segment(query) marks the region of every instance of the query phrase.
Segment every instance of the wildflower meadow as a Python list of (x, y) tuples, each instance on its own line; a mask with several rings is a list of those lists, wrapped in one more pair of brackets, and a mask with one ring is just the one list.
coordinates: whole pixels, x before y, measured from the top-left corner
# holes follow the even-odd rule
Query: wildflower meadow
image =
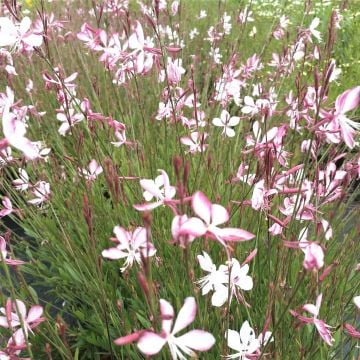
[(183, 359), (267, 359), (290, 360), (360, 359), (360, 225), (359, 221), (360, 181), (360, 0), (1, 0), (0, 13), (0, 360)]

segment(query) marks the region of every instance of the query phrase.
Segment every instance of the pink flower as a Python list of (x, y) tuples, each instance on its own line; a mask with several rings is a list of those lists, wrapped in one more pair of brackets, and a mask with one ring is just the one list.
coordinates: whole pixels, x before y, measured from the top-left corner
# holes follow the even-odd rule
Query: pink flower
[(265, 188), (265, 180), (261, 180), (255, 184), (251, 201), (252, 208), (256, 210), (264, 209), (268, 209), (269, 207), (269, 197), (276, 194), (278, 191), (275, 189), (269, 189), (269, 190)]
[(182, 215), (177, 215), (173, 218), (171, 226), (172, 237), (174, 242), (179, 244), (181, 247), (186, 248), (187, 244), (192, 242), (195, 238), (196, 237), (189, 235), (189, 236), (181, 234), (181, 228), (184, 223), (188, 220), (188, 216), (186, 214)]
[(344, 141), (348, 147), (352, 149), (355, 144), (354, 140), (355, 130), (360, 130), (360, 124), (347, 118), (345, 114), (350, 111), (355, 109), (359, 105), (360, 101), (360, 85), (351, 89), (347, 90), (339, 96), (337, 98), (335, 104), (335, 112), (333, 120), (339, 124), (341, 130), (341, 134)]
[(205, 144), (205, 140), (209, 134), (205, 133), (200, 133), (196, 131), (191, 133), (189, 137), (188, 136), (180, 138), (180, 142), (185, 145), (189, 146), (189, 149), (186, 151), (192, 154), (198, 152), (204, 152), (208, 146), (208, 144)]
[(360, 332), (356, 330), (353, 326), (347, 323), (346, 324), (345, 322), (344, 327), (347, 331), (350, 336), (356, 339), (359, 339), (360, 341)]
[(13, 99), (13, 92), (10, 90), (12, 94), (12, 98), (8, 99), (5, 104), (2, 114), (2, 123), (3, 133), (5, 137), (5, 141), (1, 147), (3, 148), (10, 145), (19, 150), (24, 154), (26, 158), (31, 159), (31, 160), (39, 157), (39, 151), (37, 146), (27, 138), (25, 137), (26, 131), (26, 126), (25, 122), (10, 111)]
[[(178, 84), (181, 80), (181, 76), (187, 71), (182, 67), (182, 59), (176, 59), (172, 60), (172, 58), (168, 57), (167, 62), (167, 69), (166, 73), (170, 84), (174, 85)], [(160, 79), (161, 78), (165, 79), (165, 71), (163, 70), (160, 75)]]
[[(35, 305), (30, 308), (28, 314), (25, 305), (21, 300), (17, 300), (14, 302), (9, 298), (7, 301), (5, 308), (4, 307), (0, 308), (0, 313), (4, 315), (0, 317), (0, 327), (8, 328), (13, 329), (19, 327), (13, 335), (16, 344), (20, 345), (24, 343), (24, 339), (28, 337), (28, 331), (32, 332), (32, 329), (38, 326), (42, 322), (46, 320), (42, 316), (43, 312), (43, 308), (39, 305)], [(23, 322), (24, 329), (21, 327)]]
[(205, 235), (217, 240), (224, 246), (226, 241), (244, 241), (253, 239), (256, 236), (245, 230), (234, 228), (220, 228), (217, 226), (226, 223), (229, 219), (229, 215), (227, 210), (223, 206), (216, 204), (212, 204), (206, 196), (202, 192), (198, 191), (192, 197), (192, 206), (193, 210), (198, 217), (192, 217), (181, 226), (181, 233), (191, 235), (197, 237), (203, 236)]
[(303, 264), (305, 269), (309, 270), (316, 269), (318, 270), (324, 266), (324, 254), (323, 250), (321, 246), (314, 242), (309, 242), (307, 239), (307, 235), (308, 229), (303, 229), (300, 234), (300, 238), (299, 245), (300, 249), (304, 252), (305, 256)]
[(156, 208), (162, 205), (166, 205), (171, 203), (173, 198), (176, 193), (176, 188), (170, 185), (169, 179), (167, 173), (163, 170), (160, 169), (161, 175), (155, 178), (155, 180), (149, 179), (144, 179), (140, 180), (140, 186), (144, 189), (143, 196), (146, 201), (150, 201), (155, 197), (156, 201), (152, 203), (148, 203), (140, 205), (134, 205), (134, 208), (139, 211), (148, 211)]
[(44, 181), (39, 181), (34, 187), (33, 194), (35, 198), (28, 201), (28, 203), (35, 205), (40, 205), (44, 202), (48, 201), (50, 197), (51, 193), (50, 188), (50, 184)]
[(114, 260), (126, 258), (125, 266), (120, 269), (123, 273), (127, 268), (132, 267), (135, 260), (139, 264), (141, 264), (143, 258), (154, 256), (156, 252), (154, 245), (148, 241), (147, 235), (146, 228), (142, 227), (138, 227), (132, 233), (119, 226), (115, 226), (113, 231), (116, 237), (111, 239), (113, 242), (118, 243), (118, 245), (107, 250), (103, 250), (102, 255), (103, 257), (108, 258)]
[(6, 241), (1, 235), (0, 237), (0, 251), (2, 255), (2, 258), (0, 261), (3, 259), (6, 264), (14, 266), (21, 265), (26, 263), (20, 260), (17, 260), (9, 258), (8, 257), (8, 253), (6, 249)]
[(41, 46), (43, 39), (42, 35), (35, 34), (30, 30), (31, 24), (31, 19), (28, 17), (24, 17), (20, 23), (14, 23), (11, 19), (4, 17), (0, 17), (0, 47), (7, 46), (11, 46), (16, 48), (20, 46), (37, 47)]
[(305, 255), (303, 265), (305, 269), (310, 270), (314, 269), (318, 270), (324, 266), (324, 252), (321, 246), (315, 242), (311, 242), (307, 240), (307, 236), (308, 230), (304, 227), (300, 232), (299, 238), (299, 242), (288, 241), (284, 241), (284, 245), (291, 248), (299, 248), (303, 251)]
[(29, 180), (28, 174), (27, 173), (24, 169), (20, 168), (18, 170), (20, 178), (14, 180), (12, 183), (16, 190), (20, 191), (24, 191), (28, 189), (30, 185)]
[(329, 330), (330, 326), (325, 323), (324, 321), (317, 318), (319, 314), (322, 298), (322, 293), (317, 298), (316, 305), (310, 304), (306, 304), (301, 308), (314, 316), (310, 318), (303, 316), (296, 312), (297, 311), (290, 310), (290, 313), (301, 321), (308, 324), (314, 324), (319, 334), (326, 344), (332, 347), (332, 342), (336, 341), (332, 337), (331, 333)]
[(96, 180), (97, 176), (101, 174), (103, 171), (103, 169), (101, 165), (100, 166), (94, 158), (93, 160), (91, 160), (88, 166), (88, 169), (79, 169), (80, 176), (83, 176), (86, 180), (91, 181), (92, 181)]
[(12, 152), (11, 147), (8, 146), (0, 150), (0, 168), (5, 167), (5, 166), (13, 161)]
[(4, 207), (0, 212), (0, 218), (1, 218), (10, 214), (13, 212), (13, 209), (11, 201), (8, 197), (4, 197), (2, 201), (2, 203)]
[(179, 359), (182, 360), (186, 359), (183, 353), (191, 357), (196, 356), (194, 351), (207, 351), (215, 344), (215, 338), (208, 332), (196, 329), (188, 332), (175, 338), (176, 334), (191, 324), (195, 318), (197, 309), (195, 299), (191, 297), (186, 298), (183, 306), (180, 310), (173, 327), (174, 314), (174, 310), (171, 304), (164, 299), (160, 299), (160, 310), (162, 322), (162, 331), (160, 334), (147, 330), (126, 336), (115, 340), (115, 344), (120, 345), (134, 341), (137, 341), (137, 345), (140, 351), (146, 355), (151, 356), (159, 353), (166, 344), (169, 346), (172, 359), (175, 360)]

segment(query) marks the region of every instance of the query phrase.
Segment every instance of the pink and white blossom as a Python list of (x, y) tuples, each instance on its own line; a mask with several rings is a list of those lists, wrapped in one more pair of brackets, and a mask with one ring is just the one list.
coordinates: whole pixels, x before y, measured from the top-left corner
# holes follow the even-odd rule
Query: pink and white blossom
[(116, 246), (102, 251), (102, 256), (111, 260), (126, 259), (124, 265), (121, 269), (122, 273), (127, 269), (132, 267), (134, 263), (142, 264), (143, 259), (154, 256), (156, 252), (154, 245), (148, 240), (148, 235), (145, 227), (137, 227), (133, 232), (125, 230), (125, 229), (119, 226), (115, 226), (113, 231), (115, 235), (115, 238), (111, 238), (112, 241), (119, 244)]
[(322, 300), (322, 293), (317, 297), (315, 305), (311, 304), (306, 304), (301, 308), (314, 316), (312, 317), (306, 317), (299, 314), (298, 312), (291, 310), (290, 311), (291, 314), (302, 322), (306, 324), (314, 324), (319, 334), (324, 341), (327, 345), (332, 346), (335, 340), (332, 336), (329, 330), (330, 326), (326, 324), (323, 320), (318, 319), (319, 314), (320, 312), (320, 308)]
[(208, 332), (196, 329), (179, 336), (174, 336), (191, 324), (195, 319), (197, 308), (195, 298), (189, 297), (185, 299), (184, 304), (180, 310), (174, 324), (174, 320), (175, 314), (172, 305), (166, 300), (160, 298), (160, 310), (162, 329), (162, 333), (155, 333), (154, 331), (146, 330), (133, 334), (133, 336), (126, 336), (126, 339), (122, 338), (115, 340), (115, 344), (120, 345), (134, 341), (137, 341), (137, 345), (140, 351), (147, 356), (157, 355), (166, 344), (169, 346), (171, 357), (174, 360), (186, 360), (185, 355), (192, 357), (196, 356), (195, 351), (204, 352), (209, 350), (215, 343), (215, 338)]
[(3, 314), (0, 317), (0, 327), (8, 328), (12, 330), (18, 329), (14, 332), (13, 337), (15, 339), (15, 343), (20, 345), (24, 343), (24, 340), (28, 337), (28, 333), (31, 332), (32, 334), (32, 329), (38, 326), (42, 322), (46, 319), (42, 317), (43, 313), (43, 308), (39, 305), (34, 305), (30, 307), (29, 311), (27, 311), (26, 306), (21, 300), (17, 300), (13, 301), (10, 299), (8, 299), (5, 307), (0, 307), (0, 314)]
[(192, 197), (192, 208), (194, 212), (198, 217), (192, 217), (181, 226), (181, 233), (191, 235), (196, 237), (207, 236), (220, 242), (221, 244), (226, 246), (227, 241), (232, 242), (252, 240), (256, 236), (245, 230), (237, 228), (221, 228), (218, 226), (229, 221), (229, 213), (223, 206), (216, 204), (212, 204), (206, 196), (202, 192), (198, 191)]
[(79, 172), (80, 176), (84, 177), (87, 181), (94, 181), (103, 171), (103, 169), (101, 165), (99, 165), (95, 159), (94, 159), (90, 161), (90, 162), (87, 169), (79, 169)]
[(134, 208), (139, 211), (148, 211), (156, 208), (163, 205), (171, 204), (173, 198), (176, 194), (176, 188), (170, 185), (169, 178), (166, 172), (160, 169), (159, 171), (161, 174), (154, 179), (156, 180), (148, 179), (144, 179), (140, 180), (140, 186), (144, 189), (143, 196), (146, 201), (149, 202), (155, 199), (155, 202), (138, 205), (134, 205)]

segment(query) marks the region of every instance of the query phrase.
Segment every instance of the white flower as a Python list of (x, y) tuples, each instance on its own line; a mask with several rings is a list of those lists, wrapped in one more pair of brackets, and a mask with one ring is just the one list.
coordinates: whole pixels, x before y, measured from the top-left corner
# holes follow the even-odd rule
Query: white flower
[(191, 30), (189, 34), (189, 37), (192, 41), (198, 34), (199, 36), (199, 32), (197, 28), (195, 28)]
[(205, 133), (200, 133), (195, 131), (191, 133), (189, 137), (182, 137), (180, 138), (180, 142), (185, 145), (189, 146), (189, 149), (186, 151), (190, 153), (203, 152), (205, 151), (208, 145), (209, 144), (205, 144), (205, 140), (209, 134)]
[(228, 359), (238, 359), (245, 360), (248, 358), (247, 355), (250, 355), (256, 352), (260, 347), (260, 341), (256, 338), (254, 330), (249, 325), (248, 321), (245, 321), (241, 327), (239, 332), (229, 329), (227, 332), (227, 338), (228, 346), (232, 349), (236, 351), (236, 353), (231, 355), (227, 356)]
[(0, 17), (0, 47), (11, 46), (18, 48), (22, 41), (26, 45), (36, 47), (41, 46), (43, 39), (41, 35), (36, 35), (30, 31), (31, 23), (31, 19), (28, 17), (24, 17), (20, 23), (14, 24), (9, 18), (5, 17)]
[(216, 64), (220, 64), (223, 62), (221, 61), (222, 55), (220, 53), (220, 52), (219, 48), (215, 48), (215, 49), (211, 47), (209, 54), (213, 59)]
[(207, 12), (204, 10), (200, 10), (200, 13), (197, 17), (197, 19), (202, 19), (207, 17)]
[[(224, 287), (223, 283), (224, 284), (228, 282), (228, 269), (225, 265), (221, 265), (218, 270), (209, 255), (203, 250), (203, 255), (199, 255), (197, 256), (201, 269), (209, 274), (203, 277), (197, 282), (202, 290), (202, 295), (207, 295), (211, 290), (215, 291), (214, 295), (220, 288)], [(216, 295), (215, 298), (215, 300), (213, 295), (213, 303), (216, 299)]]
[(35, 205), (41, 205), (41, 204), (49, 199), (51, 193), (50, 188), (50, 184), (44, 181), (39, 181), (34, 187), (33, 192), (33, 196), (34, 194), (35, 198), (28, 201), (28, 203)]
[[(237, 292), (237, 288), (246, 291), (251, 290), (253, 286), (253, 279), (247, 274), (249, 270), (249, 266), (248, 264), (241, 266), (237, 260), (233, 258), (230, 263), (224, 265), (220, 265), (218, 269), (216, 267), (213, 263), (209, 255), (204, 251), (202, 255), (198, 255), (200, 267), (209, 274), (197, 281), (202, 289), (202, 295), (207, 295), (211, 290), (213, 293), (211, 301), (213, 306), (220, 307), (226, 303), (229, 298), (230, 302), (234, 294), (238, 299)], [(229, 274), (229, 267), (230, 269), (230, 277)]]
[(320, 22), (320, 19), (316, 17), (316, 18), (313, 19), (310, 25), (309, 30), (312, 36), (314, 36), (320, 43), (321, 41), (321, 35), (320, 31), (316, 30)]
[(235, 131), (231, 128), (239, 124), (240, 120), (240, 117), (236, 117), (236, 116), (231, 117), (229, 113), (225, 110), (222, 110), (220, 117), (221, 118), (214, 118), (212, 122), (214, 126), (222, 127), (224, 128), (222, 134), (223, 134), (228, 137), (234, 137), (235, 135)]
[(253, 27), (249, 34), (249, 37), (255, 37), (255, 36), (257, 32), (257, 30), (256, 26), (253, 26)]
[(113, 231), (116, 237), (111, 239), (113, 241), (117, 243), (117, 246), (102, 251), (102, 256), (113, 260), (126, 259), (124, 266), (120, 269), (123, 273), (127, 268), (132, 267), (134, 262), (141, 264), (143, 259), (149, 257), (154, 256), (156, 252), (154, 245), (148, 241), (147, 231), (144, 227), (140, 227), (136, 228), (133, 232), (128, 231), (123, 228), (119, 226), (115, 226)]
[(29, 187), (29, 177), (27, 173), (24, 169), (20, 168), (18, 170), (20, 178), (14, 180), (12, 183), (16, 190), (20, 191), (24, 191), (28, 189)]
[(81, 177), (82, 175), (86, 180), (90, 181), (94, 181), (97, 177), (99, 175), (103, 172), (103, 169), (101, 165), (99, 165), (95, 159), (94, 159), (90, 161), (90, 162), (87, 169), (79, 169), (79, 173)]
[(273, 340), (271, 331), (266, 331), (264, 335), (261, 333), (257, 339), (255, 333), (246, 320), (241, 327), (239, 332), (229, 329), (227, 332), (227, 341), (229, 347), (237, 352), (234, 354), (227, 356), (228, 359), (236, 359), (245, 360), (251, 358), (251, 355), (257, 352), (262, 347), (266, 345), (268, 341), (272, 342)]

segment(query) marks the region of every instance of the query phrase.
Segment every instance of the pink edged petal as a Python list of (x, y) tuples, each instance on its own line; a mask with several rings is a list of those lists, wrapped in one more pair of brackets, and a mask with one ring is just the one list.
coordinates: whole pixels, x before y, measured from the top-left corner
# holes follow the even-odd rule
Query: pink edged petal
[(116, 239), (120, 244), (124, 245), (128, 245), (130, 240), (129, 238), (130, 236), (128, 232), (123, 228), (119, 226), (115, 226), (113, 230), (114, 235), (115, 233)]
[(162, 321), (162, 329), (167, 335), (171, 333), (171, 329), (173, 322), (174, 314), (174, 310), (171, 304), (167, 301), (163, 299), (160, 299), (160, 309)]
[(26, 262), (19, 260), (11, 259), (7, 259), (6, 258), (5, 263), (12, 266), (16, 266), (25, 264)]
[(8, 215), (13, 211), (9, 209), (2, 209), (0, 212), (0, 218), (4, 217)]
[(30, 35), (27, 35), (22, 38), (23, 42), (30, 46), (36, 47), (40, 47), (41, 46), (43, 41), (43, 37), (40, 35), (32, 34), (28, 34)]
[(146, 355), (150, 356), (158, 353), (166, 343), (166, 338), (163, 337), (153, 332), (147, 331), (145, 331), (140, 337), (139, 341), (138, 341), (137, 345), (140, 351)]
[(201, 192), (199, 191), (193, 195), (192, 200), (192, 207), (194, 211), (206, 224), (210, 224), (212, 205), (208, 198)]
[(349, 335), (355, 338), (360, 340), (360, 332), (356, 330), (353, 326), (347, 323), (346, 324), (345, 322), (344, 327), (347, 331)]
[(188, 219), (185, 223), (181, 225), (179, 232), (179, 235), (189, 235), (193, 236), (198, 237), (205, 235), (207, 231), (207, 228), (203, 222), (203, 221), (198, 218), (193, 217), (193, 218)]
[(359, 105), (360, 101), (360, 86), (357, 86), (357, 87), (347, 90), (336, 99), (335, 105), (337, 112), (339, 112), (343, 114), (354, 109)]
[(150, 211), (162, 205), (163, 203), (163, 201), (159, 201), (157, 202), (145, 204), (139, 204), (133, 205), (134, 208), (139, 211)]
[(352, 150), (355, 145), (354, 137), (356, 133), (352, 127), (347, 123), (344, 121), (340, 121), (339, 124), (341, 129), (341, 133), (344, 141), (347, 146)]
[(164, 170), (160, 169), (159, 168), (159, 172), (161, 172), (162, 178), (163, 178), (162, 183), (164, 187), (164, 193), (166, 198), (171, 198), (172, 193), (170, 183), (169, 178), (167, 174)]
[(215, 339), (213, 335), (208, 332), (201, 330), (192, 330), (187, 333), (177, 338), (176, 341), (177, 344), (183, 345), (197, 351), (206, 351), (210, 349), (215, 343)]
[(177, 317), (174, 327), (171, 334), (175, 334), (185, 328), (194, 321), (196, 314), (197, 309), (196, 302), (194, 297), (187, 297), (184, 302), (184, 304), (180, 310)]
[(211, 209), (211, 224), (216, 226), (227, 222), (229, 220), (229, 216), (228, 212), (223, 206), (216, 204), (212, 204)]
[(9, 326), (6, 316), (0, 316), (0, 327), (9, 328)]
[(147, 237), (146, 228), (142, 227), (139, 227), (135, 229), (132, 236), (133, 246), (134, 249), (137, 249), (142, 246), (146, 246), (147, 241)]
[(26, 333), (24, 336), (24, 330), (23, 332), (22, 328), (19, 328), (13, 335), (14, 340), (16, 345), (19, 346), (23, 345), (25, 342), (25, 335), (27, 335)]
[(16, 305), (14, 302), (13, 305), (13, 309), (18, 315), (18, 316), (20, 315), (24, 321), (26, 318), (26, 305), (22, 301), (17, 299), (16, 301)]
[(223, 229), (219, 229), (218, 235), (220, 236), (222, 240), (227, 241), (235, 242), (240, 241), (245, 241), (253, 239), (255, 235), (245, 230), (236, 228), (225, 228)]
[(128, 256), (128, 254), (122, 251), (115, 247), (114, 247), (102, 251), (102, 256), (109, 259), (115, 260), (123, 258)]
[(178, 238), (181, 228), (182, 224), (186, 222), (188, 219), (187, 215), (176, 215), (173, 219), (171, 225), (171, 232), (174, 240)]
[(316, 303), (316, 307), (318, 312), (319, 312), (322, 300), (322, 294), (320, 294), (317, 296)]
[(124, 345), (137, 341), (140, 337), (142, 335), (143, 331), (139, 331), (134, 333), (115, 339), (117, 340), (114, 340), (115, 345), (121, 346)]
[(331, 333), (328, 329), (330, 326), (326, 324), (323, 320), (315, 319), (314, 318), (314, 323), (321, 337), (327, 345), (331, 346), (333, 345), (332, 342), (335, 341), (332, 337)]
[(6, 241), (1, 235), (0, 237), (0, 251), (5, 252), (6, 250)]
[(43, 307), (39, 305), (36, 305), (31, 307), (28, 313), (27, 320), (28, 324), (29, 323), (33, 322), (37, 320), (42, 316), (43, 312)]
[(310, 313), (315, 316), (319, 315), (318, 314), (318, 311), (315, 305), (311, 304), (306, 304), (301, 308), (304, 310)]

